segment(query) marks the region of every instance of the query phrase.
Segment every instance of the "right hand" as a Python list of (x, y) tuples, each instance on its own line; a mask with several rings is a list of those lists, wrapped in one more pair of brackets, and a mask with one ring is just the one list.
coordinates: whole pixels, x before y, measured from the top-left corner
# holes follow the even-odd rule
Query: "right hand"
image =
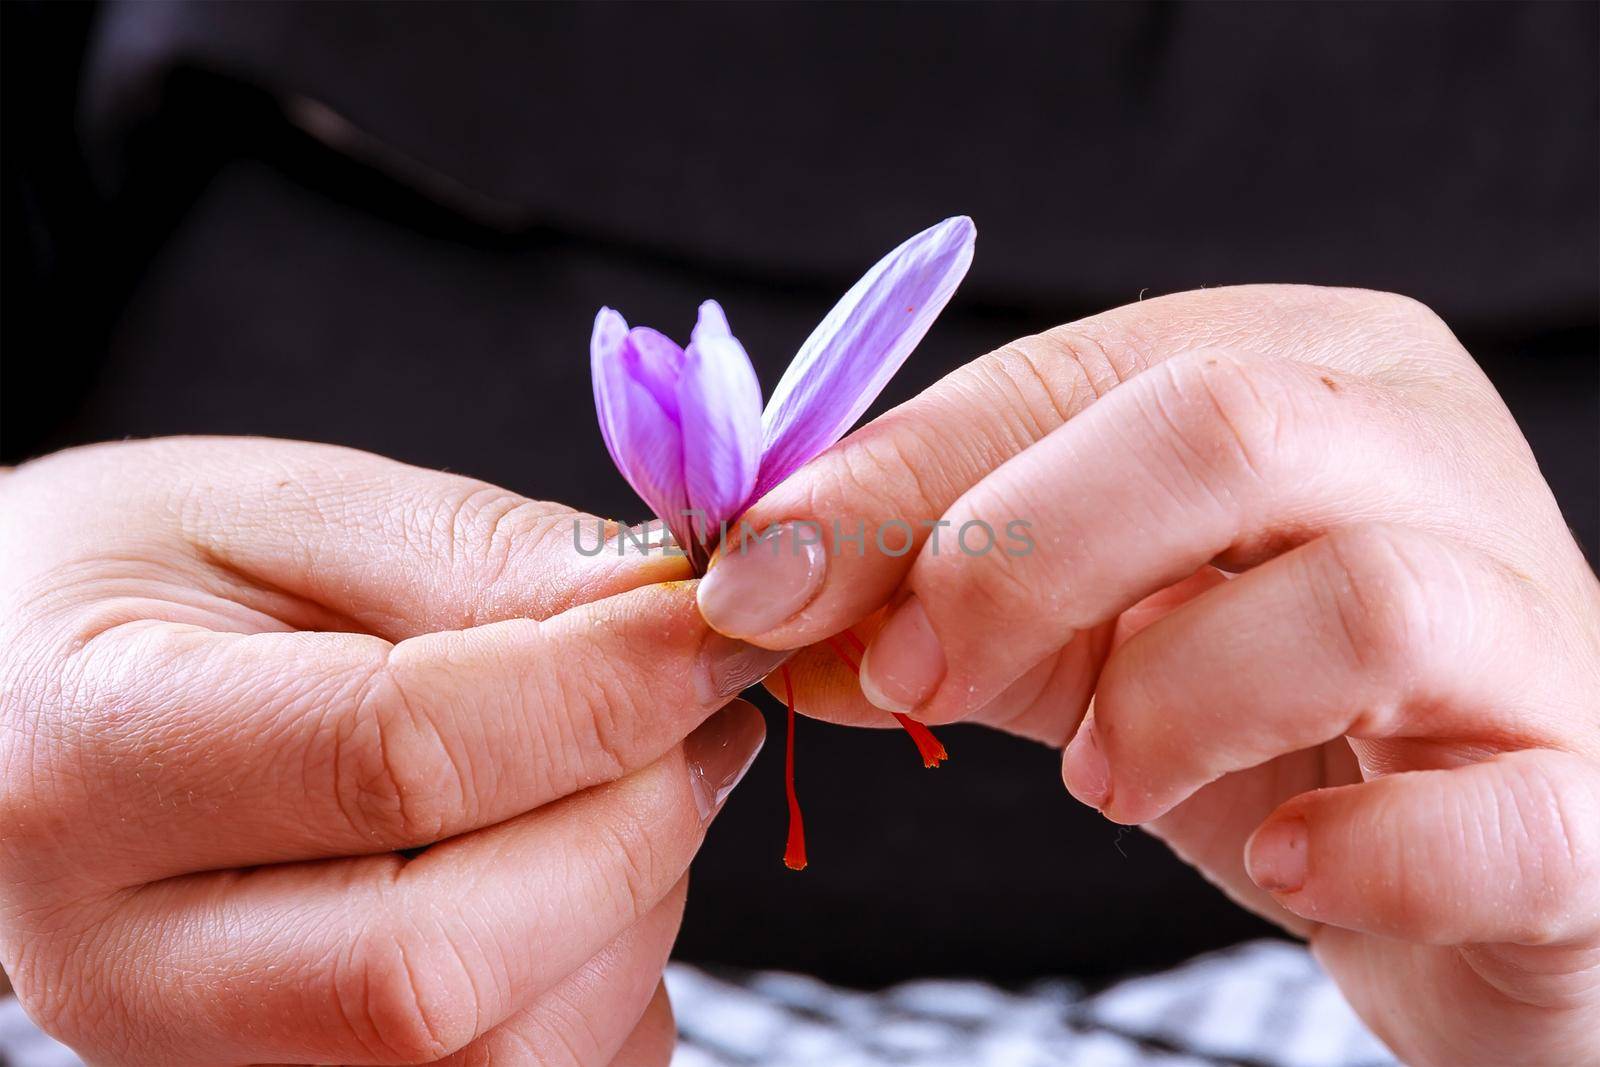
[[(1143, 825), (1243, 905), (1303, 937), (1362, 1017), (1408, 1064), (1600, 1064), (1600, 590), (1509, 411), (1449, 328), (1419, 303), (1389, 294), (1297, 286), (1244, 286), (1149, 299), (1015, 343), (976, 361), (824, 454), (750, 510), (748, 528), (809, 521), (814, 531), (882, 530), (895, 521), (922, 534), (920, 551), (851, 551), (844, 540), (789, 552), (722, 553), (698, 589), (721, 632), (773, 647), (799, 647), (856, 624), (864, 631), (860, 683), (821, 648), (805, 652), (792, 674), (808, 713), (889, 724), (888, 708), (933, 723), (979, 721), (1066, 747), (1063, 772), (1073, 793), (1117, 822)], [(1038, 550), (967, 549), (962, 531), (1007, 531), (1020, 518)]]
[(705, 629), (688, 585), (682, 560), (575, 551), (570, 510), (347, 449), (268, 440), (170, 439), (73, 449), (0, 474), (0, 955), (29, 1014), (94, 1064), (530, 1062), (565, 1067), (665, 1063), (672, 1046), (672, 1019), (659, 980), (683, 907), (687, 868), (707, 825), (762, 743), (758, 713), (739, 701), (705, 721), (777, 659)]

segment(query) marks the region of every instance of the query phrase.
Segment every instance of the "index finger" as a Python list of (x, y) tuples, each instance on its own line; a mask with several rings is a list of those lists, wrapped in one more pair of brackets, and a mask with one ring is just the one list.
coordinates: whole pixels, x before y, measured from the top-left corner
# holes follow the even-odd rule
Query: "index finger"
[(206, 596), (185, 599), (181, 616), (170, 598), (153, 596), (140, 601), (164, 617), (226, 619), (223, 628), (354, 630), (396, 641), (419, 634), (468, 628), (509, 618), (541, 618), (642, 584), (689, 577), (683, 555), (641, 550), (643, 539), (620, 537), (621, 525), (460, 475), (417, 467), (355, 449), (297, 441), (241, 438), (166, 438), (73, 449), (37, 460), (12, 475), (19, 498), (7, 511), (46, 513), (58, 528), (75, 533), (49, 541), (11, 539), (5, 548), (42, 555), (37, 568), (73, 565), (113, 544), (133, 550), (126, 572), (200, 587)]
[[(1455, 343), (1447, 328), (1415, 301), (1371, 292), (1299, 286), (1248, 286), (1178, 294), (1129, 305), (1010, 344), (954, 372), (917, 398), (877, 419), (816, 459), (752, 507), (743, 520), (748, 530), (790, 529), (776, 551), (724, 549), (699, 587), (699, 604), (708, 624), (722, 632), (770, 648), (800, 648), (838, 632), (888, 602), (941, 518), (970, 487), (1124, 382), (1180, 352), (1239, 343), (1244, 337), (1258, 354), (1362, 372), (1377, 371), (1402, 351), (1419, 373), (1433, 362), (1416, 352), (1419, 336), (1442, 352)], [(959, 531), (941, 530), (947, 544)]]

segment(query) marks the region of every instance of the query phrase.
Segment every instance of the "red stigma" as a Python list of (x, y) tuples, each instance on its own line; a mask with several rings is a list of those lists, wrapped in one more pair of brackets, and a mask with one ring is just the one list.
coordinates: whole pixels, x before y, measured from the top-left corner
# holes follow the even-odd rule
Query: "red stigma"
[(784, 688), (787, 719), (785, 762), (785, 781), (789, 818), (789, 825), (784, 860), (785, 865), (792, 870), (803, 870), (807, 865), (806, 849), (803, 818), (796, 791), (794, 762), (796, 714), (792, 678), (788, 665), (779, 668)]
[[(778, 668), (782, 680), (786, 713), (785, 786), (789, 818), (784, 864), (792, 870), (803, 870), (808, 865), (803, 817), (795, 785), (795, 737), (796, 705), (792, 675), (788, 664)], [(949, 758), (947, 750), (926, 725), (903, 714), (892, 713), (893, 717), (911, 738), (927, 768), (935, 768)], [(852, 654), (860, 655), (867, 646), (848, 628), (840, 634), (826, 639), (827, 645), (852, 672), (859, 674), (859, 664)]]

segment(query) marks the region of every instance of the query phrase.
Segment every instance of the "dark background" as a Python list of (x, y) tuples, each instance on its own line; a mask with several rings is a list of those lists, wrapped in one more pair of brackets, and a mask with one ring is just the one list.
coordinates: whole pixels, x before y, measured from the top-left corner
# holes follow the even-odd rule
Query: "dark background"
[[(1281, 6), (514, 6), (189, 4), (3, 4), (4, 265), (0, 456), (7, 463), (84, 441), (174, 433), (266, 434), (338, 442), (469, 474), (604, 514), (643, 515), (605, 456), (592, 413), (586, 335), (601, 303), (684, 338), (699, 299), (720, 298), (769, 389), (809, 328), (868, 264), (907, 235), (951, 213), (972, 214), (981, 229), (976, 268), (942, 320), (884, 397), (880, 410), (1005, 340), (1151, 293), (1260, 280), (1396, 289), (1429, 303), (1452, 324), (1509, 400), (1591, 561), (1600, 547), (1597, 332), (1600, 261), (1597, 9), (1593, 4)], [(1120, 831), (1068, 801), (1052, 751), (979, 730), (949, 730), (953, 761), (935, 776), (922, 771), (903, 736), (802, 723), (799, 757), (814, 863), (802, 876), (784, 871), (779, 745), (771, 747), (714, 830), (697, 869), (680, 955), (702, 961), (804, 969), (860, 984), (935, 972), (1104, 975), (1163, 963), (1264, 930), (1140, 833)]]

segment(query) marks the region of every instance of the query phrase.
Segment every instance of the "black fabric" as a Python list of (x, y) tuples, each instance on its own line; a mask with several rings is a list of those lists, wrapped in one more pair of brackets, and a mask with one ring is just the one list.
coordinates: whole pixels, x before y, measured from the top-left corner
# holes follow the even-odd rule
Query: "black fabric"
[[(1596, 424), (1600, 118), (1595, 5), (735, 5), (131, 4), (90, 8), (7, 4), (4, 10), (5, 293), (0, 446), (5, 462), (82, 441), (166, 433), (255, 433), (333, 441), (466, 473), (604, 514), (643, 516), (603, 452), (588, 397), (586, 335), (599, 304), (684, 336), (699, 299), (721, 299), (769, 388), (814, 322), (864, 266), (912, 231), (956, 211), (974, 215), (981, 234), (973, 275), (878, 409), (1008, 339), (1153, 292), (1274, 279), (1405, 291), (1441, 311), (1507, 396), (1591, 559), (1600, 536)], [(1142, 834), (1119, 832), (1065, 797), (1054, 752), (980, 730), (950, 730), (951, 764), (924, 773), (903, 736), (802, 723), (799, 759), (814, 865), (798, 877), (780, 867), (784, 811), (774, 745), (715, 828), (696, 870), (681, 954), (693, 960), (811, 970), (856, 983), (934, 972), (1106, 974), (1167, 963), (1263, 930)]]

